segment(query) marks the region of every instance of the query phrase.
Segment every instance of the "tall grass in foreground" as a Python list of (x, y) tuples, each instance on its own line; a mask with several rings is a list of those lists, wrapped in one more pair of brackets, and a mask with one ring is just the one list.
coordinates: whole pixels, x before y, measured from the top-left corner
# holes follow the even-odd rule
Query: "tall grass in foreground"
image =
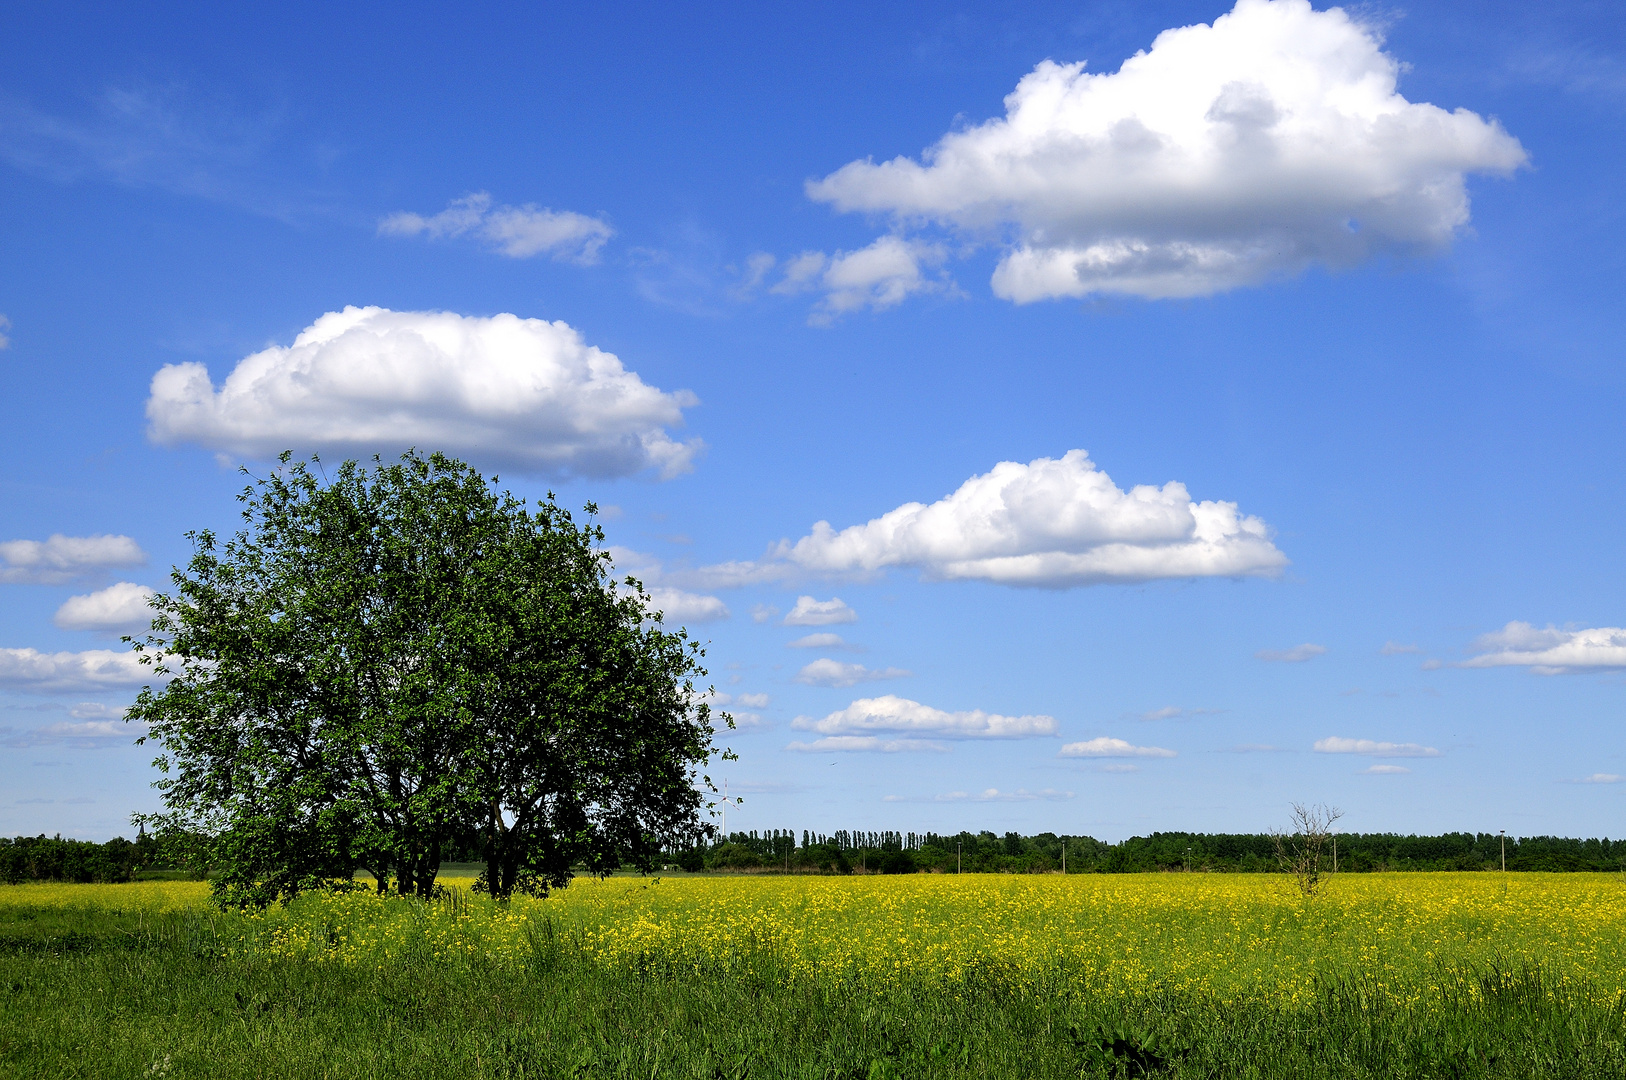
[[(191, 884), (0, 888), (0, 1067), (7, 1075), (125, 1076), (826, 1077), (1049, 1076), (1588, 1077), (1626, 1074), (1619, 933), (1626, 888), (1605, 878), (1502, 896), (1495, 890), (1435, 909), (1401, 888), (1304, 903), (1255, 880), (1255, 892), (1211, 894), (1197, 876), (1125, 879), (1101, 892), (1058, 879), (984, 879), (985, 890), (932, 878), (768, 883), (724, 880), (580, 882), (556, 898), (501, 907), (454, 893), (441, 903), (312, 896), (255, 920), (209, 912)], [(901, 963), (903, 955), (932, 957), (931, 943), (962, 942), (954, 963)], [(1334, 940), (1311, 965), (1293, 958), (1325, 935)], [(1193, 951), (1210, 959), (1159, 974), (1162, 963)], [(1227, 954), (1241, 975), (1220, 978)]]

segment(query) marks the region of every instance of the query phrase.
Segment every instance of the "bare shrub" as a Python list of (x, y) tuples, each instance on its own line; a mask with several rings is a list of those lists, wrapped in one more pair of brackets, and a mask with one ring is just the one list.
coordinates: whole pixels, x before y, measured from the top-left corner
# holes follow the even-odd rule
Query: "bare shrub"
[(1283, 870), (1294, 875), (1300, 891), (1306, 895), (1313, 895), (1321, 885), (1323, 855), (1330, 847), (1333, 826), (1343, 815), (1343, 810), (1321, 804), (1292, 803), (1292, 831), (1271, 830), (1278, 860)]

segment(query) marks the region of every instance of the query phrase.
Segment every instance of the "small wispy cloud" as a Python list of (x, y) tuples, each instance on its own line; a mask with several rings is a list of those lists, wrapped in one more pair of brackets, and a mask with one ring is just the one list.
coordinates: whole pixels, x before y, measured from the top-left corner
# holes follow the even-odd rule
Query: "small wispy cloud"
[(1313, 659), (1326, 653), (1327, 649), (1319, 644), (1305, 643), (1287, 649), (1279, 650), (1261, 649), (1254, 654), (1257, 659), (1268, 662), (1293, 663), (1302, 663)]
[(1313, 743), (1314, 752), (1329, 754), (1349, 754), (1380, 757), (1398, 757), (1407, 758), (1438, 757), (1441, 753), (1438, 749), (1415, 743), (1400, 743), (1338, 737), (1327, 737)]
[(914, 673), (906, 669), (891, 667), (872, 669), (862, 664), (843, 662), (828, 658), (821, 658), (804, 666), (796, 677), (796, 681), (808, 685), (841, 688), (855, 685), (859, 683), (909, 677)]
[(1138, 746), (1121, 739), (1103, 736), (1094, 739), (1066, 744), (1060, 749), (1060, 757), (1095, 757), (1118, 758), (1129, 757), (1172, 758), (1177, 756), (1175, 751), (1155, 746)]
[(1382, 764), (1375, 764), (1359, 771), (1361, 774), (1372, 775), (1392, 775), (1409, 774), (1411, 769), (1401, 766)]
[(786, 643), (786, 647), (801, 649), (819, 649), (842, 650), (860, 652), (865, 650), (863, 646), (848, 642), (838, 634), (827, 632), (810, 634)]
[(1208, 715), (1218, 715), (1223, 710), (1208, 708), (1184, 708), (1170, 705), (1160, 708), (1133, 714), (1124, 714), (1144, 722), (1151, 722), (1172, 719), (1188, 719)]
[(1379, 654), (1384, 657), (1409, 654), (1417, 654), (1423, 651), (1421, 647), (1413, 644), (1405, 644), (1389, 640), (1379, 649)]
[[(780, 280), (769, 291), (784, 295), (812, 292), (823, 293), (808, 320), (814, 326), (827, 326), (846, 313), (867, 308), (878, 311), (897, 306), (912, 295), (932, 293), (962, 295), (947, 273), (928, 275), (927, 270), (942, 263), (948, 254), (944, 246), (885, 235), (864, 248), (827, 255), (819, 251), (806, 251), (783, 262)], [(772, 256), (757, 255), (750, 267), (754, 284), (762, 281), (775, 264)]]
[(793, 752), (808, 753), (838, 752), (877, 752), (886, 753), (927, 751), (936, 752), (948, 752), (949, 746), (942, 741), (901, 738), (893, 739), (870, 736), (830, 736), (807, 742), (794, 741), (787, 745), (786, 749)]
[(452, 200), (444, 211), (427, 216), (411, 212), (397, 212), (386, 217), (378, 224), (378, 235), (407, 236), (426, 235), (430, 240), (473, 235), (501, 254), (517, 260), (547, 254), (558, 260), (587, 265), (597, 263), (602, 246), (614, 235), (614, 230), (602, 219), (570, 211), (559, 211), (530, 204), (520, 206), (494, 205), (489, 193), (481, 191)]
[(1597, 785), (1606, 785), (1620, 783), (1623, 779), (1622, 775), (1598, 772), (1589, 776), (1566, 781), (1567, 783)]
[(884, 802), (903, 802), (926, 801), (941, 803), (966, 802), (1008, 802), (1063, 801), (1074, 798), (1076, 793), (1048, 788), (1032, 791), (1022, 788), (1010, 792), (991, 787), (978, 792), (955, 791), (941, 794), (925, 799), (903, 796), (889, 795), (882, 798)]
[(796, 604), (783, 620), (785, 626), (818, 626), (856, 622), (858, 617), (855, 611), (838, 596), (821, 602), (810, 595), (798, 596)]

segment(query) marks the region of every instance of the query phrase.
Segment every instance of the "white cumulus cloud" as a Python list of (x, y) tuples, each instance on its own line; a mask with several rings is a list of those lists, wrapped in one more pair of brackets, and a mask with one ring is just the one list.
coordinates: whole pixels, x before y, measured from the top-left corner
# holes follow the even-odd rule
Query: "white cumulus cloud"
[(1134, 745), (1125, 740), (1109, 737), (1100, 737), (1089, 740), (1065, 744), (1060, 751), (1060, 757), (1144, 757), (1171, 758), (1177, 756), (1175, 751), (1165, 748)]
[(150, 667), (140, 664), (134, 651), (92, 650), (73, 652), (44, 653), (30, 648), (0, 648), (0, 688), (45, 693), (94, 691), (137, 687), (157, 681)]
[(101, 535), (77, 537), (54, 534), (44, 541), (18, 540), (0, 542), (0, 583), (62, 584), (81, 579), (110, 568), (138, 566), (146, 562), (147, 555), (132, 538), (120, 535)]
[(67, 629), (118, 632), (145, 630), (149, 625), (153, 614), (148, 604), (155, 591), (149, 587), (127, 582), (120, 582), (101, 590), (85, 595), (71, 597), (61, 605), (52, 620), (59, 628)]
[(1005, 585), (1060, 588), (1105, 583), (1216, 576), (1274, 575), (1289, 561), (1271, 542), (1269, 529), (1260, 518), (1240, 514), (1235, 502), (1193, 501), (1181, 482), (1122, 490), (1079, 449), (1059, 459), (1040, 458), (1027, 464), (1003, 462), (933, 504), (910, 502), (866, 523), (838, 531), (825, 521), (816, 522), (808, 536), (774, 545), (761, 563), (732, 563), (708, 569), (719, 583), (745, 583), (799, 571), (832, 574), (869, 574), (895, 567), (917, 567), (928, 580), (986, 580)]
[(496, 250), (512, 258), (527, 258), (547, 253), (558, 259), (585, 264), (597, 263), (601, 248), (615, 231), (601, 219), (569, 211), (558, 211), (529, 204), (522, 206), (492, 205), (490, 193), (478, 192), (453, 200), (446, 209), (430, 217), (410, 212), (394, 213), (381, 221), (377, 231), (382, 235), (414, 236), (422, 234), (434, 239), (474, 234)]
[(1254, 654), (1257, 659), (1268, 662), (1297, 663), (1305, 662), (1325, 654), (1328, 650), (1323, 646), (1311, 643), (1305, 643), (1283, 650), (1259, 650)]
[(1482, 636), (1474, 644), (1482, 652), (1459, 665), (1470, 669), (1506, 666), (1524, 666), (1539, 674), (1551, 675), (1591, 670), (1626, 668), (1626, 628), (1606, 627), (1576, 630), (1560, 630), (1551, 626), (1540, 630), (1527, 622), (1510, 622), (1500, 631)]
[(804, 684), (831, 687), (847, 687), (862, 682), (875, 681), (912, 676), (912, 672), (901, 668), (889, 667), (882, 669), (871, 669), (862, 664), (841, 662), (828, 658), (821, 658), (804, 666), (796, 677), (796, 681)]
[(1047, 715), (1006, 716), (978, 710), (947, 712), (893, 694), (876, 698), (856, 700), (847, 707), (816, 720), (804, 715), (792, 721), (792, 728), (832, 736), (859, 736), (898, 735), (941, 739), (1024, 738), (1055, 735), (1057, 720)]
[(217, 391), (203, 363), (166, 364), (153, 378), (147, 408), (150, 437), (161, 443), (193, 442), (234, 454), (268, 458), (284, 449), (368, 454), (406, 449), (440, 450), (530, 472), (608, 477), (655, 469), (666, 478), (688, 471), (701, 443), (675, 441), (664, 428), (682, 423), (682, 409), (697, 402), (688, 391), (667, 393), (645, 383), (615, 356), (585, 343), (578, 331), (566, 324), (503, 314), (482, 318), (446, 312), (397, 312), (373, 306), (323, 314), (287, 347), (273, 346), (242, 359)]
[(1328, 737), (1316, 741), (1313, 745), (1314, 752), (1332, 754), (1350, 754), (1389, 758), (1434, 757), (1440, 756), (1440, 751), (1434, 748), (1415, 743), (1399, 743), (1339, 737)]
[(856, 622), (858, 617), (855, 611), (837, 596), (821, 602), (810, 595), (798, 596), (796, 604), (783, 620), (783, 625), (796, 626), (816, 626)]
[(898, 227), (937, 225), (966, 235), (997, 237), (1007, 245), (991, 282), (995, 294), (1018, 303), (1107, 292), (1154, 298), (1206, 295), (1295, 272), (1313, 264), (1344, 268), (1379, 252), (1438, 250), (1469, 222), (1467, 174), (1508, 174), (1526, 162), (1525, 150), (1497, 122), (1467, 111), (1408, 101), (1396, 88), (1402, 64), (1385, 52), (1379, 33), (1338, 8), (1316, 12), (1307, 0), (1243, 0), (1213, 23), (1167, 30), (1113, 73), (1088, 74), (1083, 63), (1041, 62), (1005, 99), (1005, 115), (943, 136), (921, 159), (858, 160), (807, 186), (808, 196), (843, 211), (892, 214)]

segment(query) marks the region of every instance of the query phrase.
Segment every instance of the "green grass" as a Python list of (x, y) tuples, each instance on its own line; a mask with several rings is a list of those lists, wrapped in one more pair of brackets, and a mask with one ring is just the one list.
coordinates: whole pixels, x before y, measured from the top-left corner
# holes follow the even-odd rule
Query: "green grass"
[(1582, 989), (1545, 986), (1537, 968), (1442, 969), (1449, 1007), (1428, 1011), (1405, 1008), (1387, 993), (1355, 982), (1323, 984), (1310, 1007), (1289, 1011), (1261, 1001), (1223, 1007), (1199, 997), (1154, 991), (1127, 1002), (1107, 1002), (1008, 980), (993, 966), (974, 973), (960, 989), (907, 981), (881, 993), (843, 984), (812, 985), (757, 962), (751, 975), (679, 973), (651, 960), (612, 970), (583, 962), (567, 940), (538, 935), (525, 965), (405, 960), (381, 973), (325, 963), (223, 958), (221, 943), (242, 929), (233, 917), (189, 912), (164, 914), (11, 903), (0, 895), (0, 1075), (65, 1077), (865, 1077), (1494, 1077), (1591, 1078), (1626, 1075), (1626, 1020), (1619, 1007)]

